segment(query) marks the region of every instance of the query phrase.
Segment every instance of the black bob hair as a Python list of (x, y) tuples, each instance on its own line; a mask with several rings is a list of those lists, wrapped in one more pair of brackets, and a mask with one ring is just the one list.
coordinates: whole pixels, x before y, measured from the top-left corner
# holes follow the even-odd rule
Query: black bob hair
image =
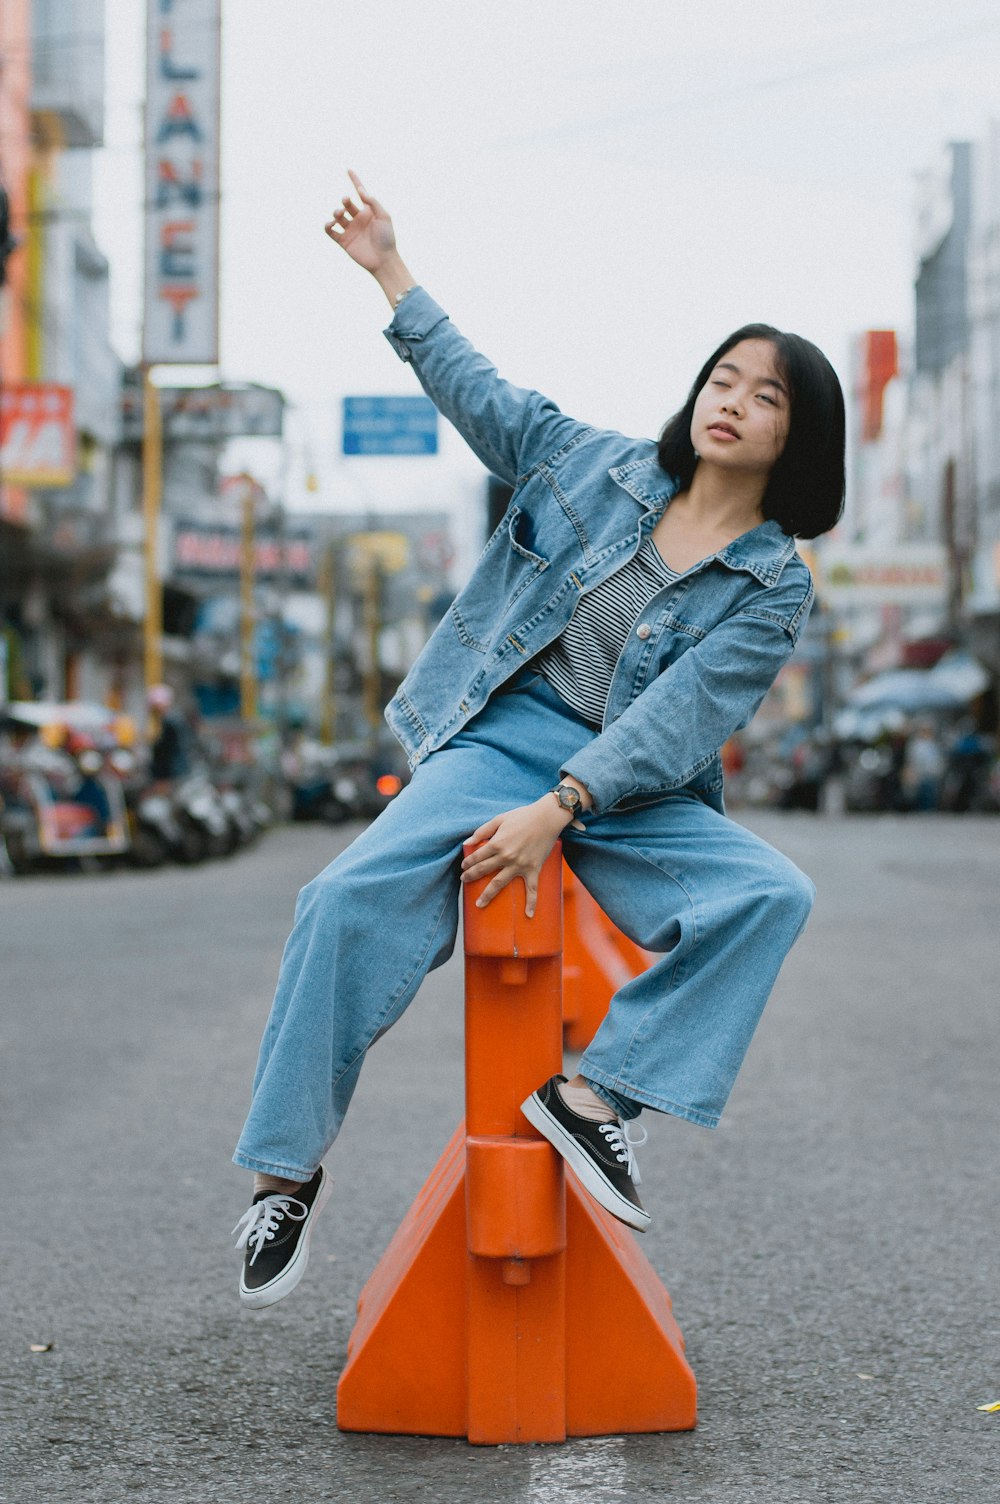
[(834, 527), (842, 514), (845, 489), (845, 408), (840, 382), (830, 362), (814, 344), (795, 334), (785, 333), (765, 324), (751, 323), (737, 330), (709, 357), (693, 384), (683, 408), (665, 423), (657, 445), (660, 466), (679, 481), (682, 490), (690, 486), (699, 459), (689, 437), (695, 401), (717, 364), (743, 340), (766, 340), (775, 348), (778, 369), (790, 392), (790, 420), (787, 441), (769, 476), (762, 503), (765, 520), (776, 520), (787, 535), (813, 539)]

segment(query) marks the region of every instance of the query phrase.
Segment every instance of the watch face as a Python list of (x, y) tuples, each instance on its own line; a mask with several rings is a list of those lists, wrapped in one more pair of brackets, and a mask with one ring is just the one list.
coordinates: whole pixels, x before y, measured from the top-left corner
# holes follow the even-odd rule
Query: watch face
[(562, 808), (576, 812), (579, 808), (581, 803), (579, 792), (569, 786), (560, 785), (555, 792), (559, 803)]

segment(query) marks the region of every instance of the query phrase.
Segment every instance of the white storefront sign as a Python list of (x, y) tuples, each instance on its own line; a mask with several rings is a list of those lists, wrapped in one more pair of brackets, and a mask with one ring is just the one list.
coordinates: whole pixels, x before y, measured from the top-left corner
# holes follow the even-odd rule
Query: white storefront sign
[(840, 546), (831, 542), (816, 548), (817, 588), (822, 600), (832, 605), (909, 605), (931, 607), (944, 603), (947, 594), (948, 574), (946, 551), (942, 544), (926, 543), (899, 544), (889, 549), (869, 549), (862, 546)]
[(983, 614), (990, 615), (1000, 612), (1000, 542), (984, 543), (974, 551), (971, 561), (972, 588), (966, 602), (969, 610), (975, 615)]
[(221, 0), (147, 0), (147, 86), (145, 120), (145, 260), (143, 358), (148, 363), (216, 364), (218, 360), (219, 129)]

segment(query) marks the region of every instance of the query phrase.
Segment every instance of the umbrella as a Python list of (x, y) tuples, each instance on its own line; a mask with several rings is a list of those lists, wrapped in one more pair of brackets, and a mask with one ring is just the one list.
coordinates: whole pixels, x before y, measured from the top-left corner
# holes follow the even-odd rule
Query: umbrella
[(934, 679), (935, 672), (916, 669), (898, 669), (884, 672), (858, 687), (849, 695), (847, 704), (856, 709), (868, 709), (876, 707), (891, 707), (910, 713), (958, 709), (965, 705), (971, 696), (962, 688), (944, 678)]
[(912, 668), (889, 670), (856, 687), (848, 697), (847, 705), (855, 709), (870, 709), (876, 707), (889, 707), (910, 713), (961, 709), (989, 686), (989, 675), (979, 662), (967, 652), (957, 649), (945, 654), (931, 670)]
[(39, 727), (47, 725), (61, 725), (77, 730), (94, 729), (106, 726), (114, 719), (116, 713), (101, 705), (81, 701), (65, 702), (32, 702), (16, 701), (10, 703), (2, 714), (21, 723)]
[(980, 663), (968, 653), (959, 650), (950, 652), (943, 656), (929, 673), (929, 677), (937, 686), (950, 689), (965, 703), (984, 692), (989, 684), (989, 675)]

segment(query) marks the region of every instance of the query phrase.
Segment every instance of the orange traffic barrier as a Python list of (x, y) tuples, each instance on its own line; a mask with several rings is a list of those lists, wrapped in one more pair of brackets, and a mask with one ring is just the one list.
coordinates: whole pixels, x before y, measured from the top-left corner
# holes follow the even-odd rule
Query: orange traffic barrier
[(587, 1048), (604, 1018), (612, 995), (623, 985), (649, 967), (654, 957), (622, 933), (605, 914), (577, 877), (564, 863), (564, 926), (563, 1001), (564, 1043), (569, 1050), (581, 1053)]
[(363, 1290), (338, 1392), (338, 1425), (342, 1430), (459, 1436), (480, 1444), (562, 1441), (565, 1437), (690, 1429), (696, 1422), (696, 1387), (667, 1293), (629, 1230), (593, 1202), (520, 1112), (520, 1102), (561, 1065), (562, 870), (558, 846), (542, 870), (535, 919), (525, 918), (523, 883), (513, 882), (483, 911), (473, 905), (486, 880), (465, 888), (466, 1002), (466, 1123), (457, 1130)]

